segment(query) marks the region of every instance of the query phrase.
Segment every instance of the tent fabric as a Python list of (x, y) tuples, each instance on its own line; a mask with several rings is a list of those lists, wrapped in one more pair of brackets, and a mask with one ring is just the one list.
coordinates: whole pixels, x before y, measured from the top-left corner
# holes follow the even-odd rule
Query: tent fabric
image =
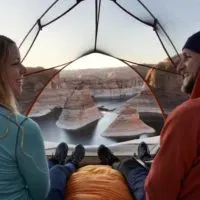
[[(1, 3), (2, 10), (8, 10), (7, 4), (13, 5), (11, 9), (9, 6), (9, 11), (14, 13), (17, 18), (10, 18), (7, 24), (15, 24), (20, 20), (19, 30), (13, 31), (8, 27), (3, 27), (3, 33), (16, 40), (22, 51), (24, 57), (36, 36), (35, 42), (27, 58), (25, 63), (31, 63), (35, 65), (43, 65), (48, 67), (63, 63), (67, 60), (71, 61), (87, 53), (97, 50), (105, 52), (117, 57), (140, 63), (143, 62), (161, 61), (156, 59), (157, 55), (163, 59), (167, 56), (161, 45), (158, 36), (160, 37), (166, 49), (171, 56), (177, 54), (176, 50), (180, 52), (185, 39), (192, 33), (198, 30), (198, 10), (199, 2), (196, 0), (191, 4), (185, 0), (183, 1), (179, 0), (175, 2), (172, 0), (165, 2), (145, 0), (129, 0), (125, 1), (121, 0), (67, 0), (43, 1), (42, 3), (38, 1), (31, 1), (28, 3), (21, 0), (16, 3), (11, 0), (8, 0), (8, 4)], [(46, 54), (57, 58), (52, 61), (44, 61), (41, 57)], [(22, 15), (17, 15), (21, 10), (25, 11), (26, 20)], [(190, 18), (184, 14), (191, 11)], [(57, 42), (58, 38), (62, 38), (62, 42)], [(36, 55), (40, 60), (35, 59), (31, 62)], [(34, 13), (29, 14), (32, 8)], [(55, 55), (56, 49), (60, 52)], [(2, 18), (5, 14), (3, 11)], [(26, 38), (23, 44), (22, 41)], [(3, 17), (7, 20), (9, 18)], [(28, 32), (29, 34), (25, 37)]]
[[(12, 11), (17, 14), (18, 10), (25, 8), (27, 13), (31, 7), (35, 10), (34, 14), (27, 15), (26, 23), (22, 23), (20, 28), (23, 27), (20, 31), (9, 35), (14, 35), (19, 45), (32, 25), (33, 28), (21, 47), (24, 54), (39, 31), (37, 38), (29, 56), (36, 55), (41, 56), (41, 52), (44, 50), (43, 54), (53, 55), (56, 49), (60, 49), (60, 52), (65, 51), (61, 60), (61, 55), (56, 55), (57, 59), (56, 63), (51, 62), (51, 66), (63, 63), (67, 60), (72, 60), (79, 57), (83, 54), (97, 50), (110, 53), (115, 56), (132, 61), (141, 61), (141, 55), (145, 56), (145, 60), (148, 62), (153, 58), (155, 58), (157, 53), (162, 54), (163, 60), (166, 56), (161, 46), (156, 33), (158, 34), (165, 46), (171, 56), (176, 55), (175, 48), (179, 52), (186, 38), (192, 33), (198, 30), (196, 21), (198, 14), (198, 9), (199, 2), (195, 1), (192, 5), (187, 1), (171, 1), (164, 2), (144, 0), (145, 1), (100, 0), (84, 0), (80, 1), (68, 0), (45, 1), (39, 4), (38, 1), (33, 1), (28, 4), (20, 0), (17, 11)], [(191, 17), (186, 17), (185, 12), (192, 10)], [(59, 37), (63, 37), (62, 43), (56, 43)], [(48, 49), (45, 46), (53, 44), (52, 48)], [(169, 40), (170, 38), (175, 47), (174, 49)], [(23, 20), (18, 17), (14, 19), (9, 20)], [(38, 47), (43, 50), (37, 53)], [(46, 64), (41, 61), (39, 64)], [(144, 48), (148, 44), (148, 49)], [(5, 6), (1, 5), (2, 9)], [(5, 28), (5, 33), (8, 31)], [(179, 13), (176, 12), (178, 8)], [(38, 63), (36, 59), (35, 64)], [(187, 29), (185, 25), (187, 23)], [(31, 60), (27, 57), (29, 61)]]
[[(98, 98), (100, 89), (104, 90), (105, 94), (112, 90), (112, 99), (118, 87), (126, 88), (124, 80), (120, 80), (119, 72), (116, 76), (110, 76), (110, 72), (103, 77), (99, 74), (105, 70), (105, 59), (112, 60), (113, 64), (108, 67), (125, 67), (130, 68), (133, 76), (137, 75), (137, 81), (131, 84), (131, 79), (128, 75), (127, 87), (132, 88), (136, 88), (138, 96), (130, 103), (141, 113), (159, 113), (165, 118), (172, 109), (189, 97), (180, 93), (180, 88), (182, 77), (176, 73), (176, 67), (180, 60), (180, 54), (182, 46), (189, 35), (199, 30), (198, 20), (199, 16), (198, 10), (200, 2), (196, 0), (191, 3), (186, 0), (169, 1), (133, 0), (46, 0), (42, 1), (36, 0), (27, 2), (23, 0), (16, 1), (10, 0), (0, 2), (2, 10), (0, 14), (1, 24), (1, 33), (6, 35), (14, 40), (20, 48), (23, 64), (30, 68), (26, 74), (25, 81), (24, 91), (19, 100), (22, 112), (30, 116), (43, 114), (55, 107), (63, 105), (70, 92), (66, 93), (57, 90), (67, 84), (66, 88), (73, 90), (89, 89), (93, 91)], [(80, 76), (74, 75), (70, 76), (61, 83), (57, 84), (62, 77), (68, 72), (73, 69), (77, 69), (77, 66), (86, 67), (90, 65), (98, 66), (101, 72), (90, 74), (90, 80), (83, 70), (80, 72)], [(77, 85), (72, 87), (71, 83), (67, 80), (71, 80)], [(144, 110), (147, 105), (152, 108)], [(96, 76), (96, 81), (91, 82)], [(54, 103), (49, 101), (54, 98)], [(77, 81), (72, 79), (76, 76)], [(106, 80), (106, 84), (101, 82)], [(189, 17), (186, 13), (190, 13)], [(49, 90), (52, 88), (56, 90)], [(92, 64), (89, 63), (93, 60)]]
[(127, 185), (124, 178), (120, 172), (116, 170), (111, 168), (110, 166), (102, 165), (88, 165), (80, 168), (77, 172), (73, 173), (68, 182), (66, 188), (67, 200), (98, 200), (102, 199), (107, 200), (133, 200), (133, 198)]
[[(167, 58), (173, 69), (175, 63), (173, 57), (178, 55), (181, 50), (181, 46), (189, 34), (199, 29), (190, 22), (195, 20), (196, 15), (195, 12), (188, 19), (183, 13), (190, 8), (196, 10), (188, 1), (178, 1), (175, 3), (171, 0), (166, 2), (152, 1), (146, 0), (142, 1), (138, 0), (132, 1), (97, 0), (93, 1), (89, 0), (81, 0), (77, 1), (73, 0), (68, 1), (56, 0), (47, 3), (45, 0), (39, 7), (38, 2), (31, 2), (31, 5), (37, 10), (36, 14), (27, 17), (30, 22), (29, 29), (27, 20), (26, 25), (28, 31), (24, 31), (14, 35), (22, 52), (22, 59), (25, 64), (37, 66), (44, 66), (48, 68), (65, 63), (73, 62), (85, 55), (97, 52), (120, 60), (123, 64), (127, 64), (135, 70), (144, 78), (150, 67), (157, 67), (157, 64), (163, 61)], [(163, 108), (163, 114), (167, 112), (165, 109), (165, 102), (159, 102)], [(22, 3), (17, 6), (22, 6), (28, 10), (28, 5)], [(167, 69), (161, 69), (167, 72), (172, 70), (175, 75), (175, 70)], [(155, 95), (159, 98), (157, 91), (153, 91)], [(177, 6), (181, 15), (176, 12)], [(185, 30), (185, 22), (189, 26)], [(185, 6), (179, 7), (180, 3)], [(33, 26), (31, 28), (31, 21)]]

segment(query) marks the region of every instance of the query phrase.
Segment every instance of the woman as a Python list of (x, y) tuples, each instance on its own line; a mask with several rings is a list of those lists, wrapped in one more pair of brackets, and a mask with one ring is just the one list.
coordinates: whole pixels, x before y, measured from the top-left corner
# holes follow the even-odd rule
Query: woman
[[(43, 140), (39, 126), (32, 120), (20, 114), (19, 113), (14, 99), (22, 93), (23, 77), (27, 69), (21, 64), (19, 51), (14, 41), (4, 36), (0, 35), (0, 200), (6, 200), (10, 199), (15, 200), (39, 200), (64, 199), (65, 186), (66, 182), (72, 173), (76, 171), (85, 154), (85, 148), (81, 145), (77, 145), (74, 151), (67, 161), (66, 160), (68, 148), (66, 143), (62, 143), (58, 145), (55, 156), (49, 160), (50, 168), (50, 175), (45, 153)], [(51, 181), (51, 189), (50, 186), (50, 179)]]
[(50, 183), (48, 167), (44, 149), (44, 145), (39, 126), (32, 120), (19, 114), (16, 106), (15, 99), (22, 91), (23, 81), (23, 77), (27, 69), (21, 64), (19, 51), (14, 41), (4, 36), (0, 36), (0, 199), (10, 199), (14, 200), (19, 199), (21, 200), (26, 199), (32, 199), (39, 200), (45, 199), (49, 191)]

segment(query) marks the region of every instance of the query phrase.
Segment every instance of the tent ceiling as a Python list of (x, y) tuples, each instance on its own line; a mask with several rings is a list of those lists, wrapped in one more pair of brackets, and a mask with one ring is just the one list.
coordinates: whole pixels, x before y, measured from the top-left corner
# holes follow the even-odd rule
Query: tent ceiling
[[(3, 12), (0, 13), (1, 19), (1, 33), (9, 36), (15, 40), (19, 45), (34, 23), (36, 24), (21, 47), (22, 57), (25, 55), (35, 37), (40, 29), (38, 36), (34, 44), (24, 62), (27, 66), (42, 66), (51, 67), (55, 65), (74, 60), (86, 52), (95, 50), (95, 44), (97, 49), (117, 57), (140, 63), (156, 63), (165, 59), (167, 56), (161, 45), (155, 32), (152, 27), (145, 24), (130, 16), (132, 15), (144, 22), (154, 24), (154, 17), (157, 19), (161, 26), (157, 25), (156, 30), (170, 56), (177, 54), (162, 30), (162, 26), (180, 53), (184, 41), (189, 35), (199, 29), (198, 23), (200, 2), (197, 0), (193, 0), (192, 3), (186, 0), (167, 1), (149, 0), (143, 0), (142, 2), (148, 9), (151, 13), (144, 8), (139, 0), (114, 0), (85, 0), (81, 1), (69, 0), (61, 0), (53, 1), (45, 0), (41, 1), (37, 0), (32, 0), (28, 1), (22, 0), (17, 1), (7, 0), (0, 3)], [(53, 23), (47, 24), (66, 11), (70, 11)], [(51, 4), (53, 4), (47, 13), (43, 14)], [(99, 17), (98, 24), (96, 21), (96, 12)], [(41, 19), (38, 24), (37, 19)], [(98, 40), (95, 41), (96, 35)]]

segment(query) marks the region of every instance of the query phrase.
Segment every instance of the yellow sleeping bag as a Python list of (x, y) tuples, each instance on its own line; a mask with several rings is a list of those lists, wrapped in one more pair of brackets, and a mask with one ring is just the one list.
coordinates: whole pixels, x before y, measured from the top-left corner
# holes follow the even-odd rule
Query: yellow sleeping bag
[(77, 172), (73, 173), (69, 180), (66, 188), (66, 192), (67, 200), (133, 200), (133, 198), (126, 183), (124, 178), (121, 174), (121, 173), (116, 170), (112, 169), (110, 166), (100, 165), (88, 165), (79, 169)]

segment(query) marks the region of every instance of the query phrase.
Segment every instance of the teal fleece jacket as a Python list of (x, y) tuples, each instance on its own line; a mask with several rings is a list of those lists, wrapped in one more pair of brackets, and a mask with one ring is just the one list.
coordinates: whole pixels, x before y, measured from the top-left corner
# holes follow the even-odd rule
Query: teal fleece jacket
[(49, 172), (46, 158), (45, 153), (43, 140), (39, 126), (31, 119), (21, 115), (14, 114), (5, 108), (0, 106), (0, 200), (44, 200), (48, 194), (50, 186)]

